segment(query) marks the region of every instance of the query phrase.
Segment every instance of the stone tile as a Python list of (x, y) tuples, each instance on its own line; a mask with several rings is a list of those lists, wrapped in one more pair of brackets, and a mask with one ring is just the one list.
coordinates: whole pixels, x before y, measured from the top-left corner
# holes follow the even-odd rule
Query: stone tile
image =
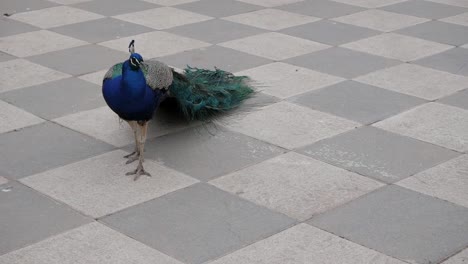
[(65, 5), (69, 5), (81, 3), (84, 2), (91, 1), (93, 0), (47, 0), (49, 1)]
[(444, 4), (457, 6), (461, 7), (465, 7), (468, 8), (468, 3), (464, 0), (427, 0), (429, 1)]
[(95, 222), (73, 229), (69, 231), (5, 255), (0, 256), (0, 264), (58, 264), (87, 263), (100, 263), (104, 264), (125, 263), (149, 263), (172, 264), (182, 264), (182, 263), (114, 230), (96, 222)]
[(0, 62), (2, 62), (12, 60), (18, 58), (11, 55), (1, 52), (0, 53)]
[[(154, 160), (169, 167), (201, 180), (206, 181), (281, 154), (284, 150), (279, 148), (237, 133), (230, 132), (219, 126), (207, 125), (205, 126), (192, 128), (176, 133), (169, 134), (146, 142), (145, 149), (145, 158)], [(133, 149), (133, 144), (127, 149), (129, 150)]]
[(263, 9), (261, 10), (242, 14), (226, 17), (222, 19), (234, 22), (256, 27), (267, 30), (279, 30), (294, 26), (300, 25), (312, 22), (319, 20), (318, 18), (313, 17), (284, 11), (276, 9)]
[(369, 29), (341, 23), (334, 21), (326, 20), (322, 20), (312, 23), (298, 26), (286, 29), (281, 31), (281, 32), (286, 34), (327, 44), (336, 46), (361, 39), (370, 37), (379, 34), (379, 32), (374, 30)]
[[(346, 78), (352, 78), (384, 68), (394, 66), (401, 63), (399, 61), (376, 56), (370, 54), (337, 47), (333, 47), (322, 51), (320, 51), (286, 60), (286, 62), (308, 68), (318, 71)], [(355, 66), (359, 64), (359, 68)]]
[(335, 21), (362, 27), (368, 28), (385, 32), (388, 32), (418, 24), (429, 21), (428, 19), (420, 18), (412, 16), (403, 15), (391, 12), (380, 10), (372, 9), (361, 12), (349, 15), (336, 18), (332, 19)]
[(13, 179), (19, 178), (37, 173), (83, 159), (88, 157), (106, 152), (112, 149), (111, 146), (81, 134), (51, 123), (45, 123), (25, 128), (17, 132), (8, 133), (0, 135), (0, 148), (9, 154), (3, 156), (0, 160), (0, 174)]
[(93, 109), (97, 107), (105, 105), (102, 95), (101, 87), (76, 78), (69, 78), (57, 81), (8, 92), (0, 94), (1, 99), (46, 119), (51, 119), (85, 110)]
[(377, 8), (389, 5), (407, 1), (408, 0), (333, 0), (333, 1), (347, 4), (352, 5), (368, 8)]
[(244, 25), (224, 20), (218, 19), (213, 19), (206, 21), (182, 26), (169, 29), (168, 32), (196, 39), (210, 43), (214, 44), (231, 40), (247, 37), (253, 35), (255, 35), (266, 32), (265, 31), (257, 28)]
[(312, 1), (302, 1), (279, 7), (279, 9), (296, 13), (323, 18), (331, 18), (350, 14), (358, 12), (363, 10), (363, 8), (327, 0), (316, 0)]
[(468, 11), (468, 10), (458, 7), (447, 5), (426, 1), (411, 0), (409, 1), (400, 3), (393, 5), (387, 6), (381, 9), (388, 11), (403, 14), (425, 18), (434, 19), (439, 19), (447, 17), (456, 15)]
[[(324, 49), (330, 46), (311, 41), (274, 32), (267, 33), (222, 43), (218, 45), (241, 51), (251, 54), (275, 60), (282, 60), (312, 52)], [(270, 48), (265, 49), (266, 45)]]
[(454, 16), (449, 17), (439, 20), (443, 22), (455, 24), (463, 26), (468, 26), (468, 12), (466, 13), (461, 14)]
[(437, 21), (433, 21), (418, 25), (401, 30), (398, 31), (398, 33), (415, 37), (419, 38), (456, 46), (460, 46), (468, 43), (468, 27)]
[(313, 143), (319, 140), (330, 137), (354, 128), (358, 124), (348, 120), (293, 104), (285, 102), (281, 102), (266, 107), (259, 111), (251, 113), (239, 120), (232, 119), (227, 126), (232, 129), (241, 133), (272, 143), (285, 148), (292, 149)]
[(468, 150), (468, 135), (466, 132), (468, 128), (468, 110), (456, 107), (435, 103), (430, 103), (418, 107), (409, 111), (385, 120), (374, 125), (375, 126), (397, 133), (409, 136), (438, 145), (448, 148), (463, 152)]
[(70, 48), (80, 46), (87, 44), (86, 42), (73, 38), (45, 30), (31, 32), (0, 38), (0, 51), (1, 51), (20, 57), (24, 57), (46, 53)]
[(343, 47), (355, 50), (389, 58), (402, 60), (403, 61), (410, 61), (415, 60), (442, 52), (454, 47), (447, 45), (402, 35), (393, 33), (388, 33), (349, 43), (342, 46)]
[[(106, 18), (102, 19), (94, 20), (55, 28), (50, 30), (58, 33), (69, 36), (86, 41), (90, 43), (95, 43), (126, 37), (137, 34), (145, 33), (154, 30), (147, 27), (142, 26), (111, 18)], [(102, 1), (94, 1), (98, 3)]]
[(286, 98), (309, 91), (317, 89), (343, 81), (344, 79), (326, 74), (321, 73), (304, 68), (280, 62), (276, 62), (240, 72), (237, 74), (249, 76), (263, 93), (275, 96), (279, 98)]
[(167, 29), (178, 26), (199, 22), (209, 20), (213, 17), (206, 16), (199, 14), (171, 7), (163, 7), (143, 11), (115, 16), (115, 18), (129, 22), (141, 25), (160, 30)]
[(144, 0), (144, 1), (160, 5), (165, 6), (174, 6), (182, 4), (194, 2), (199, 1), (201, 0)]
[(468, 208), (468, 198), (465, 193), (468, 193), (468, 155), (463, 155), (459, 157), (415, 175), (399, 182), (397, 184), (406, 188), (432, 196), (458, 204)]
[[(2, 84), (0, 87), (0, 92), (3, 92), (20, 88), (44, 83), (69, 77), (67, 74), (55, 71), (37, 64), (32, 63), (26, 60), (20, 59), (15, 60), (11, 60), (4, 62), (0, 62), (0, 83)], [(11, 78), (11, 76), (15, 76), (15, 78)]]
[(458, 156), (458, 153), (410, 138), (405, 137), (372, 127), (364, 127), (341, 135), (321, 141), (315, 144), (305, 147), (300, 151), (312, 157), (326, 162), (385, 182), (392, 183), (455, 157)]
[(120, 231), (149, 245), (166, 254), (186, 263), (198, 264), (220, 256), (278, 232), (292, 225), (295, 221), (283, 215), (275, 213), (205, 184), (198, 184), (136, 206), (103, 219), (105, 223)]
[(414, 63), (439, 70), (449, 72), (455, 74), (463, 75), (468, 76), (468, 66), (466, 62), (468, 61), (468, 49), (460, 48), (454, 48), (447, 51), (428, 57), (415, 61)]
[(180, 5), (176, 6), (178, 8), (213, 17), (219, 17), (217, 18), (228, 16), (255, 11), (261, 8), (260, 6), (254, 5), (249, 4), (238, 1), (232, 0), (205, 0), (201, 1), (198, 1)]
[(10, 18), (32, 25), (45, 29), (70, 24), (92, 20), (101, 18), (104, 16), (68, 6), (57, 6), (59, 7), (54, 7), (27, 12), (16, 14)]
[(135, 45), (136, 51), (142, 55), (146, 59), (170, 55), (189, 50), (210, 46), (211, 44), (201, 41), (161, 31), (157, 31), (155, 32), (151, 32), (138, 35), (100, 43), (100, 45), (122, 51), (126, 51), (130, 41), (135, 40)]
[(345, 203), (382, 186), (382, 184), (364, 177), (310, 158), (296, 153), (291, 152), (211, 181), (210, 183), (217, 187), (255, 203), (266, 207), (302, 221)]
[[(61, 125), (98, 139), (107, 143), (118, 147), (122, 147), (135, 142), (134, 135), (130, 126), (124, 121), (119, 119), (119, 117), (107, 106), (102, 107), (86, 111), (83, 111), (56, 119), (54, 121)], [(150, 123), (149, 129), (147, 137), (148, 139), (163, 135), (189, 127), (188, 124), (179, 118), (172, 115), (164, 115), (164, 113), (157, 113), (152, 123)]]
[(106, 16), (113, 16), (121, 14), (134, 12), (146, 10), (158, 7), (159, 6), (143, 1), (135, 0), (131, 1), (121, 0), (100, 0), (96, 1), (86, 1), (86, 2), (74, 5), (75, 7), (92, 12), (100, 14)]
[(161, 196), (176, 190), (192, 185), (199, 181), (148, 160), (145, 161), (145, 169), (153, 175), (152, 177), (143, 177), (138, 181), (133, 182), (133, 177), (128, 177), (124, 174), (134, 168), (125, 164), (124, 155), (129, 154), (121, 150), (117, 150), (102, 155), (21, 179), (21, 182), (34, 189), (70, 206), (79, 211), (94, 218), (102, 217)]
[(4, 185), (4, 184), (8, 183), (8, 179), (4, 178), (5, 177), (0, 176), (0, 185)]
[(254, 67), (271, 62), (270, 60), (263, 58), (251, 55), (231, 49), (218, 46), (210, 46), (210, 47), (193, 50), (168, 56), (160, 58), (161, 60), (168, 64), (182, 69), (189, 65), (193, 67), (208, 68), (213, 69), (216, 67), (231, 72), (235, 72)]
[(102, 86), (104, 75), (105, 77), (105, 73), (109, 70), (107, 69), (105, 69), (100, 71), (87, 74), (79, 76), (78, 78), (95, 84), (101, 86)]
[[(0, 191), (0, 209), (2, 213), (0, 219), (0, 235), (2, 238), (0, 241), (0, 255), (1, 255), (44, 239), (48, 237), (65, 231), (72, 228), (85, 224), (90, 220), (67, 207), (18, 183), (13, 181), (8, 184), (8, 191)], [(13, 262), (6, 262), (4, 258), (0, 256), (0, 263), (10, 264)], [(50, 223), (53, 218), (53, 224)]]
[(396, 186), (389, 186), (357, 199), (341, 207), (312, 219), (311, 224), (364, 246), (372, 248), (387, 255), (392, 256), (411, 263), (437, 263), (462, 249), (468, 245), (468, 238), (466, 234), (468, 230), (468, 209)]
[(462, 108), (468, 110), (468, 89), (465, 89), (465, 90), (455, 93), (454, 94), (447, 97), (443, 98), (437, 101), (440, 103), (446, 104)]
[(356, 78), (357, 81), (399, 92), (429, 100), (437, 99), (463, 89), (467, 87), (468, 78), (466, 77), (436, 70), (431, 69), (412, 64), (402, 64), (397, 66), (381, 70)]
[(40, 118), (34, 115), (12, 105), (0, 100), (0, 133), (3, 133), (23, 128), (29, 126), (41, 123), (45, 121)]
[(357, 82), (351, 81), (347, 81), (318, 90), (296, 96), (290, 99), (292, 102), (309, 107), (313, 109), (329, 113), (365, 124), (370, 124), (401, 112), (425, 102), (424, 100), (414, 97), (394, 92)]
[(468, 249), (466, 249), (456, 255), (450, 258), (441, 264), (463, 264), (467, 262), (468, 262)]
[(337, 263), (360, 264), (366, 263), (381, 264), (403, 264), (403, 262), (354, 243), (306, 224), (300, 224), (287, 230), (255, 243), (210, 263), (211, 264), (230, 264), (247, 263), (268, 264), (291, 263), (298, 264), (317, 263), (330, 264)]
[(237, 0), (239, 1), (256, 5), (267, 7), (275, 7), (279, 6), (293, 3), (305, 1), (303, 0)]
[(0, 17), (0, 26), (2, 29), (0, 32), (0, 37), (4, 37), (18, 34), (25, 33), (38, 30), (39, 28), (35, 27), (31, 25), (16, 21), (8, 18), (4, 16)]
[[(49, 1), (41, 0), (26, 0), (22, 1), (12, 0), (3, 0), (2, 3), (2, 13), (14, 14), (17, 13), (46, 8), (54, 6), (58, 5)], [(3, 32), (3, 27), (2, 30)]]
[[(54, 69), (56, 69), (75, 76), (110, 68), (113, 65), (128, 59), (128, 53), (120, 52), (105, 47), (94, 45), (88, 45), (54, 52), (46, 54), (28, 57), (28, 60), (45, 66)], [(127, 51), (128, 43), (120, 50)]]

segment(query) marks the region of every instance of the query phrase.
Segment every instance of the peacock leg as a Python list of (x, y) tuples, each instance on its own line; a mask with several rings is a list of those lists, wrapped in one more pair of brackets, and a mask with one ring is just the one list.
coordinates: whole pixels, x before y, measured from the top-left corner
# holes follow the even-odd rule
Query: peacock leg
[(147, 130), (148, 122), (145, 122), (141, 124), (139, 123), (138, 125), (140, 129), (140, 135), (138, 144), (139, 154), (140, 152), (139, 159), (139, 163), (136, 169), (133, 171), (126, 173), (126, 175), (135, 175), (134, 180), (136, 181), (141, 175), (145, 175), (151, 177), (151, 174), (145, 171), (143, 167), (144, 157), (144, 145), (146, 140), (147, 134)]
[(131, 127), (133, 131), (135, 139), (135, 148), (133, 152), (123, 157), (128, 159), (126, 163), (127, 164), (129, 164), (133, 162), (138, 159), (140, 154), (139, 149), (139, 140), (138, 133), (137, 128), (138, 130), (138, 125), (136, 121), (128, 121), (128, 123)]

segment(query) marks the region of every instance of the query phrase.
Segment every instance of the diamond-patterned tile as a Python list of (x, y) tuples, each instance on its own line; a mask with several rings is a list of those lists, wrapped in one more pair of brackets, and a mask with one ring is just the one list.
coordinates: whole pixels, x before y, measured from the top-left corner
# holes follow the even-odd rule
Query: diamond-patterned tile
[(144, 0), (144, 1), (160, 5), (165, 6), (173, 6), (188, 3), (199, 1), (201, 0)]
[(100, 45), (121, 51), (126, 50), (131, 40), (135, 40), (135, 50), (139, 53), (146, 59), (170, 55), (189, 50), (210, 46), (211, 44), (201, 41), (161, 31), (154, 32), (151, 32), (138, 35), (100, 43)]
[(407, 28), (398, 31), (398, 33), (415, 37), (429, 40), (442, 43), (456, 46), (460, 46), (468, 43), (468, 27), (437, 21), (432, 21)]
[(11, 16), (11, 18), (21, 22), (27, 23), (42, 28), (50, 28), (70, 24), (92, 20), (101, 18), (104, 16), (90, 12), (68, 6), (58, 6), (39, 10), (21, 13)]
[(160, 30), (167, 29), (174, 27), (208, 20), (212, 19), (212, 17), (207, 16), (171, 7), (163, 7), (132, 13), (115, 16), (115, 18), (129, 22), (141, 25)]
[[(4, 178), (5, 177), (0, 176), (0, 185), (4, 185), (4, 184), (8, 183), (8, 179)], [(6, 186), (4, 186), (5, 188), (9, 188)], [(3, 188), (2, 186), (2, 190)]]
[(455, 93), (447, 97), (443, 98), (437, 101), (440, 103), (446, 104), (462, 108), (468, 110), (468, 89), (465, 89), (465, 90)]
[(292, 225), (295, 221), (283, 215), (275, 213), (229, 194), (214, 187), (203, 184), (196, 185), (183, 189), (107, 217), (103, 219), (105, 223), (122, 232), (147, 244), (168, 255), (187, 263), (201, 263), (220, 256), (263, 238), (270, 236)]
[[(50, 69), (37, 64), (32, 63), (26, 60), (20, 59), (15, 60), (11, 60), (4, 62), (0, 62), (0, 83), (2, 84), (0, 87), (0, 92), (3, 92), (20, 88), (44, 83), (69, 77), (67, 74)], [(11, 76), (15, 76), (15, 78), (11, 78)]]
[(466, 132), (468, 128), (468, 110), (438, 103), (430, 103), (418, 107), (409, 111), (385, 120), (374, 125), (377, 127), (425, 141), (448, 148), (460, 151), (468, 151), (468, 135)]
[(25, 57), (61, 50), (81, 46), (87, 44), (86, 42), (46, 30), (42, 30), (26, 33), (0, 38), (0, 51), (1, 51), (20, 57)]
[(315, 0), (313, 1), (303, 1), (279, 7), (279, 9), (296, 13), (317, 17), (322, 18), (331, 18), (350, 14), (358, 12), (363, 10), (363, 8), (327, 0)]
[[(25, 0), (21, 1), (15, 0), (3, 0), (1, 8), (2, 8), (2, 13), (6, 13), (11, 15), (16, 13), (23, 12), (51, 7), (58, 5), (49, 1), (41, 0)], [(3, 32), (3, 27), (2, 30)]]
[(16, 57), (13, 56), (2, 52), (0, 52), (0, 62), (2, 62), (15, 59)]
[(332, 19), (339, 22), (372, 29), (381, 31), (388, 32), (418, 24), (429, 21), (428, 19), (394, 13), (381, 10), (372, 9), (357, 13)]
[(414, 63), (424, 66), (433, 68), (439, 70), (449, 72), (455, 74), (463, 75), (468, 76), (468, 67), (467, 63), (468, 59), (468, 49), (460, 48), (456, 48), (428, 57), (415, 61)]
[(330, 85), (343, 81), (344, 79), (334, 76), (317, 72), (304, 68), (280, 62), (277, 62), (240, 72), (237, 74), (249, 76), (263, 93), (275, 96), (279, 98), (286, 98), (312, 90), (318, 89)]
[(1, 99), (46, 119), (53, 119), (61, 116), (95, 108), (101, 106), (105, 105), (102, 95), (101, 87), (76, 78), (68, 78), (62, 80), (51, 82), (44, 84), (16, 90), (0, 94)]
[(442, 263), (443, 264), (463, 264), (468, 262), (468, 248), (466, 249), (452, 257)]
[[(274, 32), (262, 34), (230, 41), (219, 44), (219, 45), (241, 51), (251, 54), (275, 60), (282, 60), (312, 52), (328, 48), (330, 46), (315, 42)], [(269, 49), (265, 49), (266, 45)]]
[(2, 30), (0, 32), (0, 37), (4, 37), (17, 34), (30, 32), (33, 31), (40, 29), (31, 25), (20, 22), (4, 17), (0, 17), (0, 26)]
[(38, 124), (44, 121), (40, 118), (34, 115), (12, 105), (0, 100), (0, 133), (3, 133), (19, 129), (24, 127), (33, 125)]
[[(39, 241), (53, 235), (58, 234), (72, 228), (85, 224), (90, 220), (67, 207), (18, 183), (13, 181), (8, 183), (8, 191), (0, 191), (0, 207), (1, 213), (0, 220), (0, 235), (2, 238), (0, 241), (0, 255), (2, 255), (6, 253)], [(8, 262), (0, 256), (0, 263), (10, 264), (14, 262)], [(53, 218), (53, 224), (50, 223)]]
[(259, 111), (251, 113), (239, 120), (230, 120), (228, 127), (242, 133), (277, 145), (289, 149), (297, 148), (346, 131), (354, 128), (359, 125), (354, 122), (328, 114), (313, 110), (308, 108), (285, 102), (281, 102), (266, 107)]
[(291, 98), (291, 101), (320, 111), (326, 112), (365, 124), (373, 123), (423, 103), (427, 101), (418, 98), (394, 92), (357, 82), (351, 81), (347, 81), (318, 90), (299, 95)]
[(460, 8), (455, 6), (447, 5), (426, 1), (413, 0), (408, 1), (400, 3), (393, 5), (387, 6), (381, 9), (388, 11), (403, 14), (420, 17), (432, 19), (439, 19), (447, 17), (456, 15), (468, 11), (467, 9)]
[(313, 22), (320, 19), (313, 17), (289, 12), (276, 9), (262, 9), (262, 10), (231, 16), (223, 18), (223, 19), (234, 22), (256, 27), (267, 30), (279, 30), (294, 26), (300, 25)]
[(101, 86), (106, 72), (109, 70), (107, 69), (105, 69), (100, 71), (82, 75), (78, 77), (78, 78), (95, 84)]
[(378, 179), (382, 181), (392, 183), (455, 157), (459, 154), (441, 147), (440, 147), (371, 127), (365, 127), (327, 139), (306, 147), (300, 151), (314, 158), (336, 165), (363, 175)]
[(403, 262), (336, 236), (306, 224), (300, 224), (296, 226), (230, 254), (210, 263), (211, 264), (230, 264), (247, 263), (268, 264), (291, 263), (298, 264), (315, 263), (332, 264), (336, 263), (359, 264), (365, 263), (382, 264), (403, 264)]
[(176, 6), (178, 8), (202, 14), (213, 17), (219, 17), (217, 18), (228, 16), (255, 11), (261, 8), (260, 6), (248, 4), (243, 2), (232, 0), (203, 0), (180, 5)]
[(330, 74), (346, 78), (352, 78), (384, 68), (390, 67), (402, 63), (398, 61), (380, 57), (365, 53), (337, 47), (332, 48), (293, 58), (286, 61), (286, 62)]
[(406, 0), (332, 0), (336, 2), (345, 3), (351, 5), (359, 6), (367, 8), (376, 8), (385, 6), (398, 3), (408, 1)]
[(79, 133), (48, 122), (22, 129), (20, 131), (3, 134), (0, 134), (0, 148), (8, 153), (0, 159), (0, 174), (10, 178), (19, 178), (37, 173), (83, 159), (88, 157), (106, 152), (112, 149), (112, 146), (83, 135)]
[(47, 0), (49, 1), (57, 3), (64, 5), (69, 5), (76, 4), (89, 1), (93, 1), (91, 0)]
[[(129, 177), (124, 174), (132, 169), (130, 165), (126, 165), (123, 156), (129, 153), (119, 150), (85, 160), (21, 179), (21, 182), (34, 189), (70, 206), (75, 209), (85, 214), (96, 218), (111, 214), (134, 205), (156, 198), (176, 190), (192, 185), (198, 181), (185, 175), (161, 166), (149, 160), (145, 161), (145, 170), (151, 173), (153, 177), (145, 177), (133, 183), (133, 177)], [(128, 187), (131, 182), (131, 188)]]
[(158, 7), (159, 6), (144, 1), (136, 0), (131, 1), (123, 0), (100, 0), (96, 1), (87, 1), (73, 6), (75, 7), (92, 12), (106, 16), (113, 16), (125, 13), (129, 13), (134, 12), (146, 10)]
[(182, 264), (182, 263), (166, 255), (97, 222), (93, 222), (74, 229), (5, 255), (0, 256), (0, 264), (63, 264), (86, 263), (99, 263), (103, 264), (126, 263), (149, 263), (172, 264)]
[(237, 0), (239, 1), (256, 5), (258, 5), (266, 7), (275, 7), (292, 3), (301, 2), (305, 0)]
[(462, 7), (464, 7), (468, 8), (468, 2), (467, 2), (464, 0), (427, 0), (429, 1), (444, 4), (457, 6)]
[(467, 88), (468, 78), (466, 77), (436, 70), (412, 64), (402, 64), (397, 66), (381, 70), (356, 78), (357, 81), (402, 93), (419, 97), (424, 99), (431, 100), (437, 99), (446, 96), (462, 89)]
[(362, 245), (369, 247), (391, 256), (413, 263), (437, 263), (468, 246), (468, 238), (466, 234), (468, 230), (468, 209), (396, 186), (388, 186), (353, 201), (341, 207), (312, 219), (311, 224)]
[(111, 18), (106, 18), (84, 22), (51, 29), (53, 31), (61, 34), (66, 35), (92, 43), (96, 43), (120, 38), (122, 37), (126, 37), (137, 34), (145, 33), (154, 30), (147, 27), (130, 23), (124, 21)]
[(445, 18), (440, 20), (441, 21), (454, 24), (465, 26), (468, 26), (468, 12), (462, 14), (450, 17)]
[[(209, 183), (217, 187), (255, 203), (266, 207), (302, 221), (345, 203), (384, 185), (364, 177), (296, 153), (291, 152), (214, 180)], [(328, 191), (323, 192), (324, 188)]]

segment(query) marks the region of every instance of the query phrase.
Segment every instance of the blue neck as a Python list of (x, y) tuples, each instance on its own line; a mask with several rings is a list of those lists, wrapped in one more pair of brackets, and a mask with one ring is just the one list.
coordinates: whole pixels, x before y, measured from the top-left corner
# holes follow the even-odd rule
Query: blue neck
[(141, 69), (132, 69), (128, 60), (124, 62), (122, 70), (122, 81), (121, 90), (125, 97), (129, 99), (138, 99), (144, 97), (146, 90), (146, 81), (143, 73)]

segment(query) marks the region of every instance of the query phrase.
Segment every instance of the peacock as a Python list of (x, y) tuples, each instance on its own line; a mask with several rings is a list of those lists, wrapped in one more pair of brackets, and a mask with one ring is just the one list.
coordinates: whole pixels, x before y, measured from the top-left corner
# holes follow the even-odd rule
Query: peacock
[(236, 76), (231, 73), (215, 68), (214, 70), (202, 69), (188, 66), (181, 74), (164, 63), (154, 59), (144, 60), (142, 56), (135, 52), (135, 42), (133, 39), (128, 46), (130, 56), (128, 60), (114, 65), (108, 70), (103, 79), (102, 92), (107, 105), (123, 120), (129, 124), (133, 131), (135, 139), (135, 148), (133, 152), (125, 156), (127, 165), (138, 160), (138, 165), (136, 169), (125, 174), (134, 176), (135, 181), (142, 175), (151, 176), (143, 167), (144, 157), (144, 148), (147, 135), (148, 122), (153, 118), (154, 114), (162, 102), (168, 98), (174, 98), (177, 103), (172, 105), (176, 106), (178, 111), (189, 121), (197, 120), (202, 121), (209, 121), (218, 114), (238, 107), (243, 101), (251, 96), (255, 92), (247, 76)]

